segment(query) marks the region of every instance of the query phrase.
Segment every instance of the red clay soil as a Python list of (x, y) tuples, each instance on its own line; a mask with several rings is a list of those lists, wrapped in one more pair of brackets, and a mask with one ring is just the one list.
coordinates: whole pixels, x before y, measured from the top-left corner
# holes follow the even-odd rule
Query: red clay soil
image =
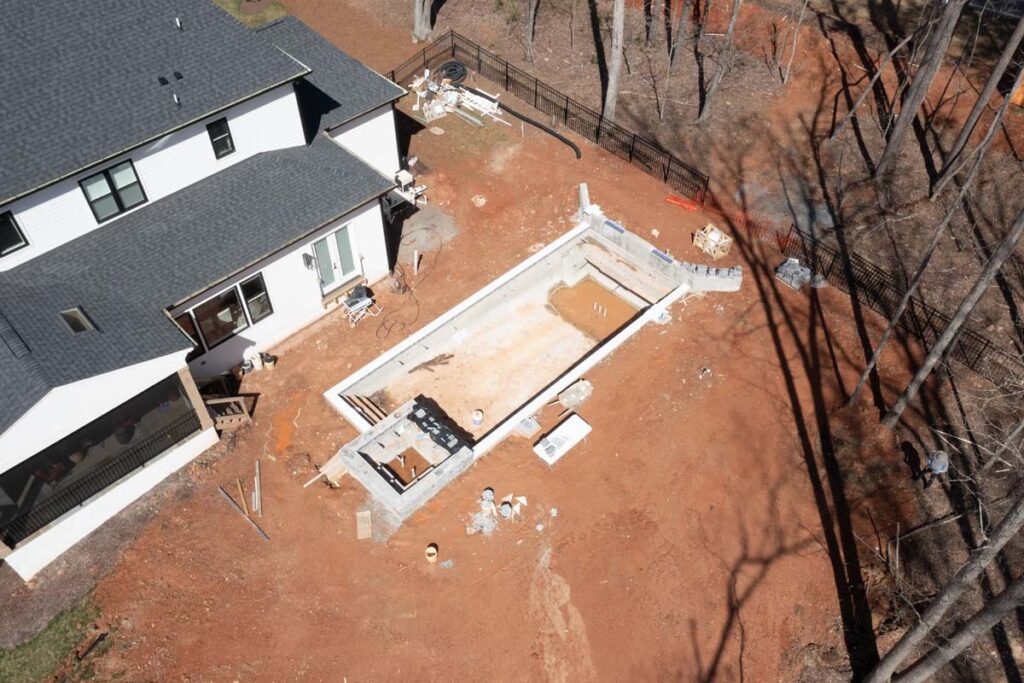
[[(741, 239), (721, 265), (746, 265), (742, 292), (696, 298), (673, 306), (671, 325), (646, 327), (588, 375), (596, 391), (579, 412), (595, 430), (552, 469), (532, 454), (530, 441), (512, 437), (445, 489), (385, 542), (355, 540), (355, 513), (366, 504), (366, 491), (349, 478), (337, 489), (302, 484), (356, 432), (323, 400), (322, 392), (569, 228), (579, 181), (589, 181), (591, 198), (630, 229), (683, 259), (703, 260), (689, 244), (691, 233), (710, 219), (665, 203), (666, 187), (587, 144), (578, 163), (562, 144), (534, 131), (491, 126), (476, 132), (451, 116), (439, 122), (447, 135), (417, 134), (411, 149), (431, 171), (422, 176), (432, 201), (453, 216), (461, 231), (441, 252), (427, 255), (427, 275), (412, 283), (415, 298), (377, 290), (392, 327), (366, 320), (354, 328), (332, 314), (277, 349), (279, 365), (248, 378), (242, 390), (261, 394), (253, 423), (227, 442), (225, 456), (207, 467), (191, 467), (197, 495), (168, 503), (94, 594), (112, 631), (112, 648), (94, 663), (101, 680), (648, 680), (795, 680), (814, 651), (844, 662), (857, 604), (845, 587), (861, 592), (872, 576), (856, 572), (858, 546), (850, 526), (869, 538), (866, 510), (871, 509), (884, 535), (913, 513), (912, 503), (891, 438), (871, 427), (874, 415), (849, 412), (831, 437), (819, 417), (840, 403), (864, 360), (845, 295), (829, 289), (798, 293), (786, 289), (757, 266), (778, 258)], [(527, 497), (524, 520), (501, 525), (491, 537), (464, 534), (481, 490)], [(250, 482), (256, 458), (262, 463), (265, 516), (257, 520), (272, 539), (264, 543), (218, 495), (216, 486)], [(365, 16), (310, 24), (364, 59), (359, 46), (384, 40)], [(883, 362), (884, 376), (898, 383), (907, 353), (896, 345)], [(427, 543), (439, 544), (439, 564), (423, 559)], [(883, 322), (869, 315), (866, 323), (876, 339)], [(541, 414), (545, 431), (557, 424), (554, 411)], [(861, 451), (872, 451), (873, 470), (865, 472)], [(479, 193), (488, 201), (478, 209), (470, 199)]]

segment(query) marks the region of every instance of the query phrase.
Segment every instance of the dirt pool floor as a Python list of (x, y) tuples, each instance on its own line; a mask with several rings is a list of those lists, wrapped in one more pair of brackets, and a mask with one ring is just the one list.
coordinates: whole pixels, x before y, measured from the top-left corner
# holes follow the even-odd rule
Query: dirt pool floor
[[(189, 469), (192, 495), (168, 499), (94, 594), (110, 630), (111, 648), (94, 662), (99, 679), (144, 680), (716, 680), (826, 680), (813, 674), (816, 661), (836, 669), (872, 658), (869, 551), (856, 537), (871, 538), (867, 509), (884, 535), (905, 518), (908, 497), (900, 458), (890, 442), (853, 418), (843, 431), (826, 417), (854, 383), (864, 356), (847, 297), (831, 289), (790, 292), (770, 276), (777, 257), (768, 244), (739, 242), (722, 265), (743, 264), (747, 270), (742, 292), (695, 298), (672, 307), (673, 323), (647, 326), (589, 374), (595, 393), (579, 412), (595, 430), (552, 469), (533, 455), (530, 441), (512, 437), (445, 489), (384, 543), (356, 540), (356, 513), (366, 505), (366, 492), (349, 478), (337, 489), (301, 485), (356, 433), (322, 398), (322, 392), (571, 227), (578, 182), (590, 182), (591, 198), (625, 226), (681, 258), (700, 260), (688, 241), (710, 218), (663, 203), (666, 187), (587, 144), (579, 162), (562, 144), (532, 130), (491, 126), (477, 132), (451, 117), (440, 122), (446, 135), (415, 134), (410, 149), (430, 171), (422, 176), (434, 204), (452, 217), (460, 232), (439, 250), (429, 253), (409, 296), (378, 290), (387, 317), (350, 326), (332, 314), (279, 348), (278, 368), (255, 374), (243, 389), (260, 395), (253, 424), (227, 440), (224, 457)], [(483, 488), (527, 497), (522, 521), (502, 524), (492, 536), (465, 536), (465, 526)], [(257, 458), (262, 463), (265, 516), (259, 521), (272, 540), (263, 542), (218, 495), (217, 486), (249, 481)], [(314, 12), (302, 17), (348, 50), (382, 68), (381, 54), (367, 51), (370, 24), (321, 22)], [(885, 377), (898, 384), (909, 350), (896, 344), (882, 362)], [(863, 476), (858, 443), (873, 454), (872, 476)], [(877, 339), (883, 322), (865, 313), (864, 327)], [(437, 565), (423, 559), (428, 542), (441, 548)], [(557, 422), (556, 411), (541, 414), (545, 431)], [(388, 44), (387, 29), (379, 28), (373, 43)]]

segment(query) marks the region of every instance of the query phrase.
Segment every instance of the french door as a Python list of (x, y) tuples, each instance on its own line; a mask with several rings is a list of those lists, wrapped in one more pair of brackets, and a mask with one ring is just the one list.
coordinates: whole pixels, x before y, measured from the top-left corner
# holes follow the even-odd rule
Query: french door
[(345, 226), (338, 230), (315, 242), (313, 246), (319, 277), (324, 295), (337, 288), (352, 276), (356, 270), (351, 241), (349, 227)]

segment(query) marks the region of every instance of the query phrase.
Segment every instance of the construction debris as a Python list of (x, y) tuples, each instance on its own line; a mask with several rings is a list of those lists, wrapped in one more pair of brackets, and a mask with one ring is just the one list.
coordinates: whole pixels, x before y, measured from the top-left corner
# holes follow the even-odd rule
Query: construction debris
[(364, 510), (356, 513), (357, 540), (363, 540), (371, 538), (372, 534), (372, 514), (370, 510)]
[(419, 112), (426, 124), (441, 118), (452, 112), (475, 126), (480, 127), (485, 126), (485, 119), (496, 121), (504, 125), (511, 126), (509, 122), (502, 118), (497, 96), (484, 92), (472, 92), (453, 82), (442, 73), (424, 70), (423, 74), (416, 77), (409, 87), (416, 97), (416, 101), (412, 106), (412, 110)]
[(720, 230), (717, 226), (709, 223), (706, 226), (695, 233), (693, 239), (693, 244), (703, 252), (708, 255), (714, 260), (724, 257), (728, 254), (733, 243), (733, 239)]
[(264, 540), (269, 542), (270, 540), (269, 536), (255, 523), (231, 497), (222, 486), (217, 488), (220, 493), (228, 502), (248, 523)]
[(799, 290), (812, 280), (812, 273), (811, 269), (805, 266), (801, 266), (799, 260), (795, 258), (788, 258), (776, 269), (776, 277), (781, 281), (795, 290)]

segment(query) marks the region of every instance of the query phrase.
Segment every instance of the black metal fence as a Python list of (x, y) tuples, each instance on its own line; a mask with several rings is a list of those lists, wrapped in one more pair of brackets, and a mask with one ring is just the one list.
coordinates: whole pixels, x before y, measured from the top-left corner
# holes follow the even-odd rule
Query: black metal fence
[(21, 515), (12, 519), (0, 529), (0, 536), (7, 545), (11, 547), (84, 502), (199, 430), (200, 424), (198, 416), (193, 410), (146, 438), (130, 449), (106, 462), (95, 470), (62, 490), (48, 497), (44, 502)]
[[(779, 235), (778, 246), (785, 256), (798, 258), (814, 272), (824, 277), (831, 284), (887, 318), (891, 318), (904, 294), (905, 290), (895, 277), (857, 254), (848, 251), (844, 256), (836, 247), (793, 227), (787, 236)], [(988, 338), (964, 326), (946, 354), (950, 358), (956, 360), (1000, 386), (1019, 385), (1024, 379), (1024, 361), (995, 346)], [(950, 316), (913, 296), (900, 320), (899, 328), (929, 350), (951, 320)]]
[[(708, 176), (681, 161), (655, 142), (603, 119), (600, 114), (554, 89), (455, 31), (450, 31), (389, 73), (390, 79), (401, 85), (425, 69), (434, 69), (450, 59), (457, 59), (488, 80), (560, 121), (568, 128), (593, 141), (652, 176), (664, 182), (682, 195), (703, 205), (707, 200), (709, 210), (722, 211), (708, 191)], [(784, 255), (799, 258), (836, 287), (887, 318), (891, 317), (903, 295), (902, 285), (894, 276), (853, 252), (844, 257), (836, 247), (792, 227), (787, 236), (765, 225), (742, 220), (739, 227), (748, 228), (763, 237), (773, 236)], [(1024, 383), (1024, 361), (994, 345), (987, 337), (964, 327), (947, 355), (998, 385)], [(951, 318), (915, 296), (911, 301), (899, 324), (901, 329), (925, 348), (930, 348)]]
[(604, 119), (601, 114), (560, 92), (454, 31), (450, 31), (388, 74), (392, 81), (402, 84), (425, 69), (433, 69), (452, 59), (463, 62), (471, 70), (558, 121), (571, 130), (596, 143), (650, 175), (664, 182), (686, 198), (703, 203), (707, 193), (709, 177), (676, 157), (652, 140)]

